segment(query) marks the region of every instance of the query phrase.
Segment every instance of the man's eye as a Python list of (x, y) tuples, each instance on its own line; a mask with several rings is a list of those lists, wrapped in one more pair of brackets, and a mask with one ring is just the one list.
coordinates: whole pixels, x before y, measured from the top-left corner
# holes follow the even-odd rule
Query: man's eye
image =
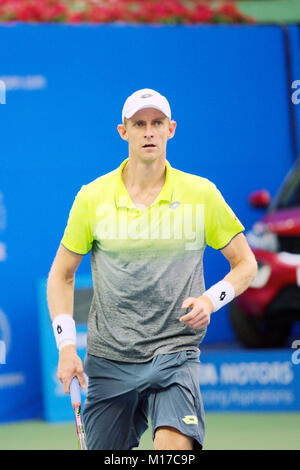
[(162, 123), (162, 121), (155, 121), (155, 124), (161, 125)]
[(137, 127), (141, 127), (142, 126), (142, 122), (140, 121), (139, 121), (135, 123), (136, 128)]

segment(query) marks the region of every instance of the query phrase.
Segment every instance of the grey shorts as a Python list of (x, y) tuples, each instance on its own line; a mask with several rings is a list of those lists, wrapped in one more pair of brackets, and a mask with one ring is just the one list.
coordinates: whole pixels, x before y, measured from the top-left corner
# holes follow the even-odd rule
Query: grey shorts
[(148, 415), (152, 424), (152, 437), (154, 438), (155, 430), (161, 426), (168, 426), (176, 428), (183, 434), (194, 438), (194, 449), (202, 449), (204, 434), (204, 410), (199, 385), (199, 375), (200, 369), (199, 352), (193, 351), (182, 351), (177, 353), (157, 355), (151, 361), (144, 363), (131, 363), (115, 361), (97, 357), (87, 354), (84, 361), (84, 368), (88, 378), (88, 390), (83, 411), (83, 417), (87, 440), (87, 445), (90, 450), (129, 450), (139, 445), (140, 438), (148, 426)]

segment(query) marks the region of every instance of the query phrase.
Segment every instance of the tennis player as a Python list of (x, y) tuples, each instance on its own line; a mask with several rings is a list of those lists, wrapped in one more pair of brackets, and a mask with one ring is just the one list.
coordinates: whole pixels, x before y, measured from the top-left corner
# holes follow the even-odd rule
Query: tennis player
[[(204, 437), (204, 413), (199, 384), (199, 346), (205, 335), (212, 314), (247, 289), (256, 272), (256, 262), (243, 234), (244, 228), (213, 183), (202, 177), (177, 170), (166, 160), (167, 141), (175, 135), (176, 122), (171, 119), (171, 111), (167, 99), (155, 90), (144, 89), (134, 92), (125, 102), (118, 131), (122, 139), (128, 142), (129, 155), (118, 168), (82, 187), (75, 198), (64, 234), (49, 275), (48, 284), (48, 303), (59, 353), (58, 376), (67, 394), (72, 376), (77, 376), (82, 387), (86, 387), (84, 370), (88, 379), (88, 388), (83, 413), (88, 449), (127, 450), (137, 447), (141, 436), (147, 427), (148, 415), (152, 422), (154, 448), (158, 450), (189, 450), (202, 448)], [(76, 353), (76, 330), (73, 313), (74, 277), (82, 258), (91, 251), (91, 258), (94, 293), (88, 319), (87, 354), (83, 365)], [(202, 261), (206, 244), (220, 251), (230, 263), (229, 273), (221, 280), (216, 273), (216, 284), (205, 290)]]

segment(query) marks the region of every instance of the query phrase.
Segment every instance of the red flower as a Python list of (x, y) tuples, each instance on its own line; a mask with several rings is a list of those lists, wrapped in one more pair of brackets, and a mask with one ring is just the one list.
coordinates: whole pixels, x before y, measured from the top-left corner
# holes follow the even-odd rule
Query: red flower
[(189, 18), (190, 22), (195, 23), (210, 23), (212, 20), (214, 16), (214, 10), (209, 6), (199, 4), (195, 9), (190, 11), (189, 16)]
[(100, 23), (119, 21), (127, 22), (162, 23), (198, 23), (227, 22), (253, 22), (253, 20), (240, 13), (235, 3), (226, 3), (213, 7), (211, 0), (0, 0), (0, 20), (11, 20), (37, 22), (46, 22), (65, 21), (73, 23), (87, 22)]
[(43, 15), (43, 9), (39, 2), (35, 2), (31, 1), (33, 2), (21, 3), (19, 4), (16, 9), (16, 18), (21, 21), (35, 21), (39, 22), (42, 21)]
[(95, 5), (92, 5), (88, 14), (88, 21), (89, 21), (93, 23), (104, 23), (108, 22), (109, 15), (108, 12), (99, 6)]
[(225, 3), (216, 8), (216, 14), (217, 16), (221, 15), (221, 19), (226, 20), (226, 19), (231, 20), (233, 21), (231, 22), (253, 22), (253, 20), (252, 19), (245, 16), (240, 12), (239, 11), (235, 3)]
[(45, 7), (44, 12), (44, 21), (50, 22), (55, 21), (62, 21), (66, 20), (68, 15), (68, 11), (66, 7), (65, 6), (61, 4), (57, 4), (49, 2), (50, 4)]

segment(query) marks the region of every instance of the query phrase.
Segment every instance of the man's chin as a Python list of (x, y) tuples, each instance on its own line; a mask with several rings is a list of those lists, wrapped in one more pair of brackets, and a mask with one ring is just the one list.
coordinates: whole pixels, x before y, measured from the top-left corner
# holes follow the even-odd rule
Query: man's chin
[(154, 162), (158, 160), (160, 157), (162, 155), (157, 152), (150, 152), (148, 153), (146, 152), (142, 154), (139, 154), (138, 159), (144, 162)]

